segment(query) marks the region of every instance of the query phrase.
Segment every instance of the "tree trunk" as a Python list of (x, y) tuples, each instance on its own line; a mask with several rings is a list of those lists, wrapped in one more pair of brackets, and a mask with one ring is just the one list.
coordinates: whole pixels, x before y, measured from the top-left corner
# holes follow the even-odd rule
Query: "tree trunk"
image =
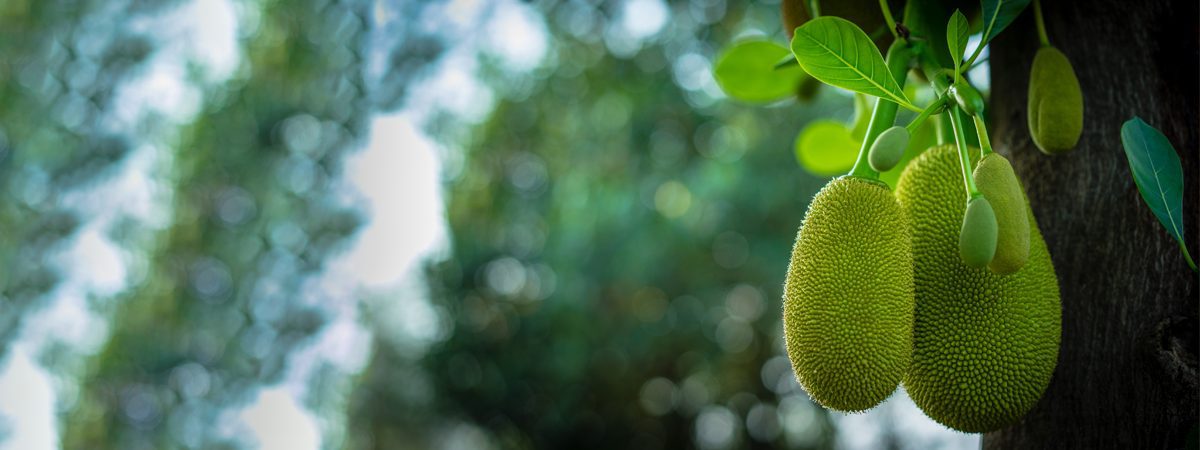
[(1062, 338), (1056, 374), (1038, 405), (1017, 425), (984, 436), (984, 448), (1178, 448), (1195, 446), (1198, 416), (1197, 351), (1197, 275), (1188, 268), (1178, 246), (1144, 203), (1134, 183), (1120, 139), (1121, 124), (1136, 115), (1162, 131), (1178, 150), (1184, 167), (1184, 221), (1190, 254), (1198, 256), (1198, 124), (1200, 61), (1197, 1), (1047, 1), (1043, 3), (1049, 40), (1071, 59), (1084, 92), (1085, 130), (1076, 150), (1056, 157), (1044, 156), (1033, 144), (1027, 127), (1026, 102), (1029, 71), (1038, 45), (1032, 11), (1022, 15), (991, 47), (993, 137), (997, 150), (1010, 158), (1025, 187), (1053, 258), (1062, 294)]

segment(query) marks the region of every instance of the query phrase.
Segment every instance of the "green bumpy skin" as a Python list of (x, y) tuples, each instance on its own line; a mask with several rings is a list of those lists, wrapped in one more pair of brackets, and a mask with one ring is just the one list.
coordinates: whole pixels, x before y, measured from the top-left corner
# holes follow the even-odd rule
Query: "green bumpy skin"
[(871, 168), (879, 172), (885, 172), (895, 167), (903, 157), (910, 138), (909, 133), (905, 127), (899, 126), (894, 126), (883, 131), (872, 144), (868, 154), (868, 162)]
[(997, 220), (993, 210), (987, 198), (981, 196), (970, 200), (967, 205), (959, 236), (959, 247), (960, 257), (964, 264), (977, 268), (986, 267), (992, 260), (996, 251), (997, 239)]
[(989, 269), (998, 274), (1005, 275), (1016, 272), (1023, 267), (1029, 258), (1030, 238), (1030, 225), (1021, 184), (1008, 160), (998, 153), (991, 153), (981, 159), (973, 173), (979, 191), (988, 199), (994, 211), (998, 227), (995, 255), (988, 265)]
[[(913, 362), (905, 378), (905, 388), (917, 405), (931, 418), (948, 427), (965, 432), (977, 433), (997, 430), (1013, 424), (1034, 407), (1048, 385), (1057, 362), (1061, 328), (1061, 311), (1058, 284), (1049, 253), (1032, 214), (1028, 213), (1032, 237), (1029, 261), (1019, 272), (1004, 276), (965, 266), (959, 259), (956, 238), (966, 199), (956, 148), (952, 145), (930, 149), (908, 165), (899, 182), (896, 194), (912, 223), (916, 300)], [(978, 158), (978, 149), (972, 149), (972, 159)]]
[(909, 222), (888, 187), (881, 182), (852, 177), (842, 177), (831, 181), (815, 196), (809, 207), (794, 246), (785, 284), (783, 315), (787, 351), (799, 383), (817, 403), (831, 409), (848, 412), (864, 411), (882, 402), (896, 389), (910, 363), (913, 346), (914, 292)]
[(1083, 101), (1080, 85), (1070, 62), (1062, 52), (1052, 47), (1042, 47), (1036, 54), (1031, 71), (1028, 95), (1028, 123), (1030, 132), (1035, 144), (1045, 154), (1052, 155), (1069, 151), (1076, 145), (1081, 135), (1083, 126)]

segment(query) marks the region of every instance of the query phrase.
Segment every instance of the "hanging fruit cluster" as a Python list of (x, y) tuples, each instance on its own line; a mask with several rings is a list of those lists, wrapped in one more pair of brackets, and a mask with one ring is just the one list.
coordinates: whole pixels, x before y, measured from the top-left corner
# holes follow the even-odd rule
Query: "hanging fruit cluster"
[[(786, 277), (783, 312), (787, 351), (800, 384), (814, 400), (828, 408), (852, 413), (877, 406), (903, 384), (917, 405), (932, 419), (962, 432), (994, 431), (1016, 422), (1039, 401), (1056, 367), (1061, 329), (1060, 291), (1050, 256), (1014, 167), (990, 146), (985, 119), (986, 101), (967, 76), (985, 46), (1029, 5), (1029, 1), (983, 1), (976, 9), (961, 4), (976, 20), (937, 1), (909, 1), (900, 24), (894, 20), (891, 4), (862, 1), (830, 2), (825, 12), (817, 1), (783, 1), (782, 14), (792, 50), (764, 41), (744, 42), (730, 48), (717, 64), (715, 77), (733, 97), (762, 102), (814, 91), (803, 87), (816, 81), (856, 93), (856, 116), (845, 128), (851, 142), (828, 150), (802, 132), (797, 147), (798, 158), (807, 169), (824, 162), (821, 175), (846, 174), (829, 182), (813, 199), (797, 237)], [(1074, 147), (1082, 134), (1083, 110), (1081, 89), (1068, 59), (1049, 44), (1035, 0), (1042, 47), (1036, 53), (1029, 89), (1029, 127), (1033, 142), (1046, 154), (1060, 154)], [(768, 94), (747, 81), (752, 75), (784, 83)], [(922, 107), (915, 102), (909, 72), (931, 99)], [(813, 159), (823, 152), (839, 152), (846, 165), (830, 170), (829, 159)], [(896, 124), (901, 108), (916, 114), (906, 124)], [(751, 50), (763, 54), (754, 64), (758, 71), (747, 69)], [(971, 35), (980, 36), (973, 52), (966, 52)], [(938, 138), (922, 133), (932, 123)], [(871, 109), (862, 98), (879, 98)]]

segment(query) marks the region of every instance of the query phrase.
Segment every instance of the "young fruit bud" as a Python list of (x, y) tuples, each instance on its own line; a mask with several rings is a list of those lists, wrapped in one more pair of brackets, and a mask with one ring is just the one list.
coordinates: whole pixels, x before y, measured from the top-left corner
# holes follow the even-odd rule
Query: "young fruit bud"
[(960, 108), (968, 114), (973, 116), (983, 111), (985, 107), (984, 100), (977, 90), (966, 83), (957, 83), (950, 88), (954, 97)]
[(981, 268), (987, 266), (992, 260), (995, 254), (997, 239), (997, 221), (993, 210), (987, 198), (981, 196), (970, 200), (967, 206), (960, 233), (960, 239), (959, 243), (960, 257), (965, 264), (972, 267)]
[(982, 158), (974, 171), (974, 177), (979, 191), (988, 199), (994, 211), (998, 228), (995, 254), (988, 266), (992, 272), (1003, 275), (1014, 273), (1021, 269), (1029, 259), (1030, 245), (1030, 222), (1026, 209), (1023, 192), (1019, 181), (1007, 159), (996, 153), (992, 153)]
[(1081, 135), (1083, 123), (1083, 103), (1081, 89), (1071, 63), (1062, 52), (1052, 47), (1044, 47), (1037, 51), (1031, 70), (1028, 97), (1028, 124), (1033, 141), (1043, 153), (1050, 155), (1066, 152), (1076, 145)]
[(894, 126), (882, 132), (876, 139), (869, 150), (868, 161), (871, 167), (878, 172), (886, 172), (896, 166), (902, 158), (907, 147), (910, 136), (906, 128), (902, 126)]

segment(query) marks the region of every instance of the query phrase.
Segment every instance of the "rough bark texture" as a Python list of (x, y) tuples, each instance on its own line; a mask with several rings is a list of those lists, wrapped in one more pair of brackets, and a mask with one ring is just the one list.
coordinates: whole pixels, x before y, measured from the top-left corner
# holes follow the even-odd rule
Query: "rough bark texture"
[(991, 48), (993, 138), (999, 151), (1010, 158), (1022, 179), (1052, 255), (1061, 286), (1063, 314), (1062, 342), (1056, 374), (1039, 404), (1016, 426), (984, 436), (984, 448), (1187, 448), (1195, 445), (1198, 419), (1197, 350), (1197, 275), (1188, 268), (1176, 243), (1144, 204), (1133, 181), (1118, 133), (1123, 122), (1136, 115), (1163, 131), (1179, 152), (1184, 167), (1186, 236), (1192, 256), (1200, 256), (1198, 229), (1198, 116), (1200, 65), (1196, 0), (1136, 2), (1112, 0), (1043, 2), (1050, 41), (1071, 59), (1081, 84), (1085, 103), (1085, 128), (1076, 150), (1056, 157), (1042, 155), (1031, 141), (1026, 120), (1026, 96), (1030, 66), (1038, 45), (1032, 14), (1023, 14)]

